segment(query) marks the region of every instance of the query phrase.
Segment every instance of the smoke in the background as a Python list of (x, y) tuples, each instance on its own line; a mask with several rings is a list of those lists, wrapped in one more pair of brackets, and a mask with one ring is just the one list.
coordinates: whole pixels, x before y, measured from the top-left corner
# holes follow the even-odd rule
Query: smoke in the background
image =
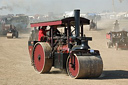
[(5, 0), (1, 1), (3, 6), (1, 8), (2, 11), (6, 11), (7, 13), (7, 11), (17, 13), (21, 11), (24, 12), (29, 12), (30, 10), (29, 6), (29, 2), (26, 0), (27, 1), (23, 0)]
[(12, 11), (12, 8), (8, 6), (2, 6), (1, 8), (0, 6), (0, 10), (5, 10), (6, 9), (10, 11)]
[[(61, 0), (63, 1), (59, 0), (3, 0), (2, 3), (3, 6), (1, 8), (3, 11), (7, 11), (11, 12), (18, 13), (22, 12), (30, 14), (37, 13), (37, 14), (44, 13), (53, 12), (57, 13), (61, 13), (65, 11), (66, 10), (70, 10), (74, 9), (77, 5), (78, 0), (77, 2), (77, 0), (72, 1), (74, 0), (69, 1), (71, 0), (67, 1), (69, 0)], [(84, 1), (82, 0), (81, 0), (79, 1)]]
[[(83, 13), (84, 12), (97, 12), (105, 10), (113, 11), (112, 0), (84, 0), (0, 0), (0, 11), (3, 13), (17, 13), (34, 14), (42, 14), (50, 12), (53, 12), (58, 14), (59, 13), (64, 13), (66, 11), (71, 11), (77, 8), (81, 9)], [(115, 1), (115, 5), (119, 5), (114, 7), (120, 8), (118, 9), (121, 10), (126, 10), (128, 9), (123, 9), (127, 7), (126, 0), (125, 0), (121, 3), (120, 4), (119, 0), (113, 0)]]

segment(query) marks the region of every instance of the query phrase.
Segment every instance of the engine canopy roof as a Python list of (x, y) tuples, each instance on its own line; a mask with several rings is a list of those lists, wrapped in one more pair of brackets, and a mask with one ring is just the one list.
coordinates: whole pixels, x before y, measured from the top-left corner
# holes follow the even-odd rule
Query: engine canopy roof
[[(75, 23), (75, 18), (73, 17), (67, 17), (69, 18), (65, 18), (58, 20), (51, 21), (39, 22), (35, 23), (31, 23), (31, 27), (35, 27), (44, 26), (62, 26), (62, 27), (67, 25), (69, 23), (72, 25), (76, 24)], [(80, 26), (81, 24), (85, 25), (89, 25), (90, 24), (90, 20), (82, 17), (80, 17)]]

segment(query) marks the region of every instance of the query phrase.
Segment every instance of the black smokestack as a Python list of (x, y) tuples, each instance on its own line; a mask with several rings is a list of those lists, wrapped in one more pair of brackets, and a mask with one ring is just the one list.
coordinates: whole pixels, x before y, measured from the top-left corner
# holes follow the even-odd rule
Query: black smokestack
[(75, 23), (75, 33), (76, 37), (79, 37), (80, 35), (80, 28), (79, 30), (80, 22), (80, 10), (78, 9), (76, 10), (74, 10)]

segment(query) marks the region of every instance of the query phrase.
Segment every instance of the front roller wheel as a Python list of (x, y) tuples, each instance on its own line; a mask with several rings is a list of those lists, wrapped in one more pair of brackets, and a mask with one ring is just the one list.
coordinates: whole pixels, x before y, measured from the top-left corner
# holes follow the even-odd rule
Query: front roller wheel
[(7, 38), (13, 38), (13, 33), (7, 33)]
[(49, 56), (51, 52), (51, 48), (49, 44), (45, 42), (39, 42), (36, 44), (35, 45), (34, 49), (33, 54), (34, 68), (40, 73), (46, 73), (50, 71), (53, 63), (53, 59), (49, 59), (48, 56)]
[(67, 60), (67, 71), (68, 75), (72, 77), (73, 78), (96, 78), (100, 76), (103, 70), (103, 64), (102, 60), (100, 56), (77, 56), (75, 53), (73, 56), (69, 56)]

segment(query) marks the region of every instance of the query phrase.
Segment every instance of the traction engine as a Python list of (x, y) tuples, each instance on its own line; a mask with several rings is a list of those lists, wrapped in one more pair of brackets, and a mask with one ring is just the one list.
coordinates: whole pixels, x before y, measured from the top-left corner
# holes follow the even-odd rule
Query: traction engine
[(107, 46), (109, 48), (115, 47), (116, 50), (120, 49), (118, 48), (123, 49), (128, 49), (128, 32), (123, 30), (121, 31), (110, 31), (110, 32), (106, 34), (106, 38), (108, 39)]
[[(34, 31), (33, 29), (29, 38), (28, 45), (29, 52), (32, 64), (37, 72), (42, 73), (49, 73), (52, 67), (57, 68), (64, 70), (66, 70), (67, 74), (73, 78), (77, 79), (78, 78), (96, 78), (100, 76), (103, 70), (103, 63), (100, 54), (101, 53), (97, 50), (91, 50), (87, 42), (93, 39), (90, 37), (86, 37), (83, 32), (83, 25), (89, 25), (90, 23), (90, 21), (88, 19), (80, 17), (80, 10), (75, 10), (74, 13), (74, 17), (70, 17), (59, 20), (42, 22), (35, 23), (31, 23), (31, 27), (34, 27)], [(38, 41), (38, 28), (43, 27), (41, 26), (50, 27), (50, 29), (46, 37), (45, 35), (45, 40)], [(63, 33), (59, 31), (60, 29), (63, 30)], [(56, 31), (55, 33), (55, 30), (58, 30), (58, 32)]]

